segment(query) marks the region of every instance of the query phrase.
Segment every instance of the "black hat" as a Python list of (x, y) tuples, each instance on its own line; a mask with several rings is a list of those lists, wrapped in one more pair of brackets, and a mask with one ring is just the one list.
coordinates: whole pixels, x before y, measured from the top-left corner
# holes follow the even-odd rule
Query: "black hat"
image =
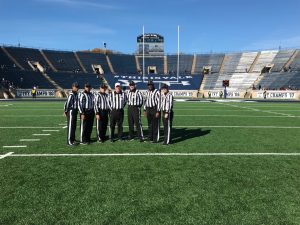
[(79, 84), (76, 82), (75, 81), (72, 85), (72, 87), (74, 87), (79, 88)]
[(108, 87), (105, 83), (102, 83), (100, 87), (100, 88), (104, 89)]
[(130, 81), (129, 86), (135, 86), (135, 82), (134, 81)]
[(169, 89), (168, 85), (164, 84), (162, 84), (161, 89)]
[(151, 80), (149, 80), (147, 84), (149, 86), (150, 85), (154, 85), (153, 81)]
[(91, 84), (90, 83), (86, 83), (85, 86), (86, 87), (91, 88)]

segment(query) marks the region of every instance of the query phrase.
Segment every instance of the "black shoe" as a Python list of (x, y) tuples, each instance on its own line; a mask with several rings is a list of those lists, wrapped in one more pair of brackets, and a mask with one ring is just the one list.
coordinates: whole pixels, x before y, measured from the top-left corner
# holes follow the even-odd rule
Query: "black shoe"
[(70, 144), (67, 145), (71, 147), (78, 145), (76, 144), (78, 143), (73, 142)]
[(99, 141), (98, 139), (98, 143), (104, 143), (104, 141), (100, 139)]
[(163, 145), (169, 145), (167, 143), (163, 143)]
[(110, 142), (113, 143), (115, 141), (112, 139), (110, 139)]
[(144, 143), (146, 141), (144, 139), (140, 139), (140, 143)]

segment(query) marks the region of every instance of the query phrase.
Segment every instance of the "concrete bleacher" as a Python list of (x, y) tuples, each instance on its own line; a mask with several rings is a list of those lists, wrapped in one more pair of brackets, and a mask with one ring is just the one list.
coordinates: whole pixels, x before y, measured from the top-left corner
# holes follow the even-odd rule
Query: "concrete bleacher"
[(105, 74), (109, 74), (111, 73), (106, 57), (106, 55), (100, 53), (86, 52), (77, 52), (77, 54), (88, 73), (94, 73), (94, 71), (92, 67), (92, 65), (101, 65), (102, 68)]
[(48, 68), (48, 64), (47, 63), (38, 49), (27, 48), (15, 47), (6, 47), (5, 49), (12, 55), (25, 70), (33, 70), (31, 66), (29, 65), (28, 61), (38, 62), (43, 68)]
[[(145, 57), (145, 69), (147, 74), (148, 67), (155, 66), (157, 74), (164, 74), (164, 58), (162, 57)], [(143, 59), (142, 57), (138, 57), (138, 61), (141, 69), (143, 66)]]
[(242, 53), (242, 54), (234, 72), (237, 73), (243, 73), (248, 72), (255, 59), (257, 56), (258, 52), (245, 52), (247, 53)]
[(13, 83), (15, 87), (27, 89), (31, 89), (33, 86), (37, 86), (40, 89), (53, 89), (54, 87), (41, 73), (32, 71), (26, 71), (20, 70), (14, 69), (16, 70), (10, 69), (0, 69), (0, 79), (5, 78), (3, 79), (8, 80)]
[(137, 69), (136, 65), (135, 56), (134, 55), (116, 54), (111, 54), (110, 53), (109, 58), (113, 66), (115, 73), (120, 74), (120, 73), (125, 74), (135, 74), (138, 72)]
[(291, 71), (300, 71), (300, 51), (298, 50), (297, 54), (290, 66), (291, 67)]
[(227, 54), (225, 57), (223, 65), (223, 68), (221, 72), (224, 74), (227, 74), (234, 73), (239, 63), (242, 56), (242, 53), (230, 53), (232, 54)]
[(272, 67), (272, 72), (280, 72), (286, 64), (291, 57), (295, 51), (296, 50), (282, 50), (284, 51), (279, 51), (277, 55), (275, 57), (272, 63), (273, 65), (274, 63), (273, 69)]
[(60, 86), (65, 89), (71, 89), (72, 82), (73, 83), (77, 81), (81, 89), (82, 88), (83, 88), (86, 82), (89, 82), (92, 86), (93, 88), (98, 89), (100, 86), (101, 82), (98, 74), (88, 73), (89, 74), (77, 73), (70, 73), (60, 72), (54, 73), (56, 72), (51, 72), (47, 75), (53, 80)]
[(262, 72), (263, 68), (267, 66), (268, 64), (272, 64), (272, 63), (278, 52), (277, 50), (272, 50), (274, 51), (262, 51), (259, 56), (251, 72)]
[(270, 89), (270, 90), (274, 89), (287, 88), (300, 89), (300, 72), (275, 72), (273, 73), (269, 73), (264, 75), (257, 86), (258, 88), (259, 84), (262, 88)]
[[(182, 74), (191, 74), (192, 67), (194, 55), (185, 55), (181, 54), (180, 56), (179, 63), (179, 73)], [(178, 56), (176, 55), (169, 55), (167, 56), (168, 68), (168, 72), (171, 74), (176, 74), (177, 72), (177, 61)]]
[(230, 74), (212, 74), (206, 75), (205, 82), (203, 85), (203, 89), (206, 90), (219, 89), (223, 89), (223, 80), (229, 80), (230, 88), (230, 89), (235, 90), (245, 90), (252, 87), (253, 83), (256, 81), (260, 74), (261, 73), (234, 73)]
[(55, 68), (59, 71), (65, 71), (67, 72), (82, 71), (82, 70), (74, 54), (74, 52), (60, 51), (47, 50), (43, 50), (44, 53), (51, 62)]
[(14, 64), (5, 53), (1, 47), (0, 49), (0, 68), (4, 69), (5, 68), (12, 68), (16, 66)]
[(207, 66), (211, 67), (211, 73), (219, 73), (221, 66), (222, 63), (224, 58), (224, 54), (200, 54), (196, 55), (195, 74), (202, 74), (203, 70), (203, 67)]

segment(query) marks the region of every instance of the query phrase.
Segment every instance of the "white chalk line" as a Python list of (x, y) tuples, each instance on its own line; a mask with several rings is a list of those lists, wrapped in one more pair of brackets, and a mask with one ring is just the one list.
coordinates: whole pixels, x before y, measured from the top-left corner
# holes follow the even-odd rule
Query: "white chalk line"
[(34, 136), (50, 136), (52, 134), (31, 134)]
[(44, 132), (59, 132), (59, 130), (41, 130)]
[(13, 154), (13, 152), (10, 152), (3, 155), (0, 155), (0, 159), (3, 159)]
[(26, 145), (13, 145), (9, 146), (3, 146), (3, 148), (25, 148), (28, 146)]
[(21, 139), (18, 141), (23, 142), (33, 142), (40, 141), (40, 139)]
[(271, 152), (269, 153), (89, 153), (84, 153), (80, 154), (72, 153), (53, 153), (31, 154), (11, 154), (5, 157), (118, 157), (127, 156), (125, 157), (138, 156), (300, 156), (300, 153), (279, 153)]

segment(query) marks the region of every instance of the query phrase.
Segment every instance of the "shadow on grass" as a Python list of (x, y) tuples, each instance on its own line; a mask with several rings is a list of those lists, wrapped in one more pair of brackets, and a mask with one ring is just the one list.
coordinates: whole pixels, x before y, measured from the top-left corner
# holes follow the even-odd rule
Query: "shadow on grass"
[(190, 139), (207, 135), (212, 131), (210, 130), (203, 130), (200, 128), (201, 129), (196, 129), (178, 128), (172, 128), (171, 133), (172, 143), (178, 143)]

